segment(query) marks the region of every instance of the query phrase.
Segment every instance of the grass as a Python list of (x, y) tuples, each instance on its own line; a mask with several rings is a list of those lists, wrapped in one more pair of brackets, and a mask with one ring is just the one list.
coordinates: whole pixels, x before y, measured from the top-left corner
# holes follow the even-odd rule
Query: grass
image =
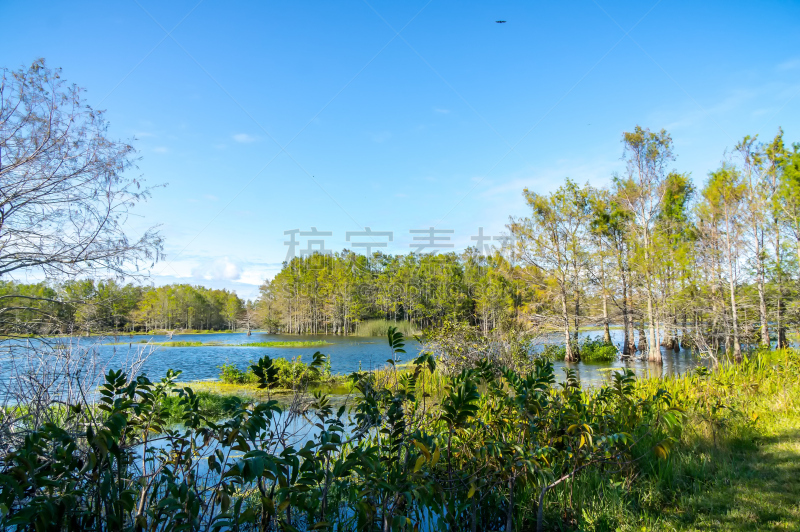
[[(222, 397), (235, 396), (258, 400), (266, 400), (268, 392), (259, 387), (248, 371), (241, 370), (225, 363), (221, 368), (221, 380), (190, 381), (180, 386), (189, 386), (194, 390)], [(347, 375), (326, 373), (320, 380), (308, 382), (308, 391), (318, 391), (333, 396), (342, 396), (351, 394), (354, 390), (353, 384)], [(445, 375), (437, 370), (431, 372), (427, 369), (422, 372), (418, 386), (418, 391), (437, 397), (442, 395), (449, 381)], [(410, 363), (398, 364), (396, 373), (390, 366), (364, 372), (372, 377), (377, 384), (391, 386), (404, 375), (414, 372)], [(294, 389), (290, 384), (288, 377), (283, 377), (278, 386), (270, 389), (268, 397), (273, 397), (293, 393)], [(272, 359), (283, 370), (287, 364), (291, 366), (303, 364), (296, 361), (286, 361), (282, 359)], [(304, 368), (299, 368), (298, 374), (302, 374)]]
[[(572, 522), (580, 522), (580, 530), (659, 531), (716, 531), (735, 532), (755, 530), (800, 531), (800, 356), (795, 351), (765, 353), (741, 365), (725, 365), (708, 374), (699, 373), (679, 377), (640, 379), (636, 385), (641, 394), (651, 394), (660, 389), (667, 391), (686, 412), (683, 427), (667, 460), (646, 459), (642, 467), (643, 475), (621, 486), (588, 476), (574, 483), (575, 500), (584, 500), (570, 510)], [(564, 488), (559, 496), (565, 507), (571, 487)]]
[(278, 341), (274, 342), (257, 342), (237, 344), (227, 344), (219, 342), (181, 341), (151, 342), (145, 340), (140, 340), (137, 342), (120, 342), (104, 344), (105, 345), (122, 345), (135, 343), (137, 344), (166, 347), (209, 347), (213, 346), (218, 347), (312, 347), (330, 345), (330, 343), (325, 341), (294, 341), (282, 342)]
[[(181, 386), (189, 386), (195, 391), (219, 398), (230, 397), (236, 397), (252, 401), (266, 401), (268, 397), (279, 400), (283, 396), (288, 396), (294, 392), (293, 388), (284, 387), (273, 388), (269, 390), (259, 389), (257, 385), (248, 383), (228, 383), (216, 381), (194, 381), (186, 383), (181, 383)], [(335, 376), (336, 377), (324, 383), (313, 383), (307, 387), (309, 392), (317, 391), (334, 396), (349, 395), (353, 390), (351, 383), (343, 377)]]
[(412, 337), (416, 334), (421, 334), (421, 331), (410, 322), (405, 320), (395, 321), (380, 319), (368, 320), (358, 323), (354, 335), (364, 337), (386, 337), (389, 327), (394, 327), (406, 337)]
[[(677, 463), (679, 478), (684, 478), (684, 487), (676, 494), (674, 510), (663, 514), (660, 522), (653, 523), (652, 530), (675, 530), (698, 531), (712, 530), (729, 531), (770, 530), (779, 531), (800, 530), (800, 413), (795, 406), (790, 409), (782, 408), (784, 400), (780, 395), (759, 402), (751, 409), (750, 418), (758, 416), (750, 428), (741, 420), (727, 430), (716, 446), (707, 435), (694, 439), (694, 445), (681, 455)], [(796, 406), (798, 398), (796, 394), (793, 400)]]
[(137, 342), (122, 342), (108, 343), (103, 345), (120, 345), (131, 344), (135, 343), (138, 345), (146, 345), (168, 347), (199, 347), (204, 345), (203, 342), (197, 341), (179, 341), (157, 342), (149, 342), (145, 340), (141, 340)]
[[(211, 390), (195, 389), (196, 394), (199, 401), (199, 409), (201, 414), (212, 420), (218, 420), (229, 416), (235, 411), (238, 403), (251, 401), (253, 397), (240, 394), (223, 394), (217, 393)], [(180, 398), (176, 395), (169, 395), (165, 399), (163, 403), (169, 414), (169, 421), (172, 423), (180, 423), (185, 410), (180, 405)]]
[(326, 341), (275, 341), (273, 342), (256, 342), (237, 344), (236, 345), (240, 347), (311, 347), (331, 345), (331, 343)]
[[(692, 531), (716, 530), (729, 531), (762, 530), (800, 530), (800, 415), (796, 412), (773, 416), (756, 430), (751, 439), (736, 439), (708, 452), (710, 459), (703, 462), (704, 466), (697, 479), (700, 483), (696, 491), (683, 494), (678, 498), (677, 510), (673, 515), (668, 514), (655, 530), (670, 530), (674, 529)], [(693, 466), (685, 464), (686, 470)]]

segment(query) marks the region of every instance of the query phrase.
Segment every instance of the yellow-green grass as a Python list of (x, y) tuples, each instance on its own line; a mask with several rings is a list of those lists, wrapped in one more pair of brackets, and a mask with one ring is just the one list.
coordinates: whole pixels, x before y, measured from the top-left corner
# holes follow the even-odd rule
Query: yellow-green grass
[(256, 342), (237, 344), (235, 346), (244, 347), (311, 347), (331, 345), (331, 343), (326, 341), (274, 341), (272, 342)]
[[(581, 530), (658, 531), (719, 531), (734, 532), (754, 530), (800, 531), (800, 356), (797, 352), (779, 351), (761, 354), (742, 364), (726, 364), (706, 375), (692, 374), (677, 377), (640, 379), (636, 383), (637, 395), (646, 396), (664, 389), (685, 412), (683, 427), (668, 459), (642, 461), (642, 477), (634, 484), (621, 488), (590, 478), (575, 483), (574, 498), (586, 501), (580, 509)], [(563, 487), (563, 500), (573, 495), (571, 487)]]
[[(219, 380), (205, 380), (183, 383), (182, 386), (188, 386), (194, 389), (226, 396), (231, 395), (258, 398), (267, 397), (267, 391), (260, 389), (256, 383), (226, 383)], [(346, 395), (352, 393), (354, 389), (352, 380), (347, 375), (334, 375), (326, 382), (314, 383), (309, 386), (309, 390), (317, 390), (332, 395)], [(404, 375), (410, 374), (414, 371), (410, 364), (402, 365), (398, 364), (396, 373), (390, 366), (363, 373), (370, 375), (378, 386), (385, 385), (390, 387), (401, 380)], [(418, 391), (433, 395), (441, 395), (448, 384), (448, 377), (438, 371), (431, 372), (426, 369), (422, 372), (418, 381)], [(294, 392), (293, 388), (271, 388), (269, 394), (286, 394)]]
[(412, 337), (415, 335), (422, 334), (422, 331), (416, 326), (410, 322), (404, 320), (396, 321), (381, 319), (376, 319), (372, 320), (366, 320), (357, 324), (354, 336), (369, 337), (386, 337), (389, 327), (394, 327), (406, 337)]
[(140, 340), (136, 342), (118, 342), (103, 344), (106, 345), (124, 345), (128, 344), (147, 345), (165, 347), (209, 347), (213, 346), (218, 347), (313, 347), (331, 345), (329, 342), (321, 341), (294, 341), (284, 342), (280, 341), (272, 342), (259, 342), (235, 344), (228, 344), (219, 342), (179, 341), (151, 342), (144, 340)]
[[(195, 381), (180, 384), (182, 386), (190, 386), (193, 390), (221, 396), (229, 396), (246, 397), (258, 401), (277, 396), (293, 394), (295, 390), (291, 388), (274, 388), (267, 390), (258, 388), (257, 384), (246, 383), (240, 384), (227, 383), (215, 380)], [(353, 389), (352, 384), (346, 379), (338, 376), (327, 382), (314, 384), (308, 387), (308, 391), (314, 391), (318, 390), (324, 393), (332, 395), (345, 395), (351, 393)]]

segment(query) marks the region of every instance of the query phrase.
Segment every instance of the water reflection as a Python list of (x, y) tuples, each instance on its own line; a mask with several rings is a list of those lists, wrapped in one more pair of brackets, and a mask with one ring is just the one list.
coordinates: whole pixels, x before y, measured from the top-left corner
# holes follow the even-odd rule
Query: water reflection
[[(183, 370), (180, 381), (218, 380), (220, 366), (227, 362), (243, 368), (250, 362), (266, 355), (288, 359), (298, 358), (309, 363), (314, 352), (320, 351), (329, 356), (332, 373), (348, 374), (359, 369), (368, 370), (384, 367), (391, 354), (384, 338), (320, 335), (315, 336), (275, 335), (255, 333), (248, 337), (245, 333), (197, 334), (177, 335), (171, 339), (163, 335), (143, 336), (123, 336), (103, 338), (74, 338), (69, 340), (74, 348), (91, 352), (94, 366), (103, 372), (121, 365), (133, 358), (136, 351), (141, 349), (141, 341), (156, 343), (169, 341), (202, 342), (207, 345), (196, 347), (152, 347), (152, 352), (141, 366), (141, 371), (154, 379), (162, 378), (168, 369)], [(631, 368), (639, 377), (650, 376), (677, 375), (690, 371), (699, 364), (698, 358), (688, 350), (676, 352), (662, 348), (663, 365), (654, 365), (638, 359), (605, 363), (587, 363), (567, 364), (561, 361), (555, 362), (558, 377), (563, 380), (563, 368), (572, 368), (585, 385), (598, 385), (607, 381), (612, 368)], [(21, 359), (19, 355), (29, 346), (37, 345), (38, 340), (6, 340), (0, 347), (0, 382), (15, 378), (11, 370)], [(293, 342), (324, 341), (329, 345), (306, 347), (249, 347), (240, 345), (257, 342)], [(415, 340), (407, 340), (405, 360), (410, 360), (418, 354), (420, 346)], [(555, 334), (536, 341), (539, 348), (546, 343), (559, 343), (561, 335)], [(600, 336), (602, 331), (589, 331), (579, 333), (579, 341)], [(612, 342), (621, 347), (624, 331), (612, 330)], [(119, 345), (108, 345), (113, 342)]]

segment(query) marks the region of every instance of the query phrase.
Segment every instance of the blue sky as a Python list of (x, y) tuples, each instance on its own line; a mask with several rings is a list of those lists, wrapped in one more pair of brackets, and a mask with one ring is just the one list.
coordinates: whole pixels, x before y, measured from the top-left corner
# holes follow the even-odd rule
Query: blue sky
[[(522, 188), (548, 193), (568, 178), (601, 186), (622, 169), (620, 135), (638, 124), (653, 129), (667, 128), (676, 143), (675, 169), (690, 172), (699, 184), (744, 134), (770, 137), (783, 125), (788, 141), (800, 141), (800, 4), (796, 2), (644, 2), (576, 1), (560, 3), (411, 1), (275, 2), (162, 2), (134, 0), (114, 2), (2, 2), (0, 15), (6, 22), (0, 35), (1, 67), (18, 68), (42, 56), (68, 80), (86, 88), (88, 103), (107, 112), (113, 136), (134, 141), (142, 158), (138, 169), (150, 185), (163, 184), (130, 222), (130, 234), (160, 223), (168, 257), (151, 271), (153, 283), (183, 282), (235, 289), (242, 297), (253, 297), (262, 279), (275, 275), (288, 251), (286, 229), (329, 231), (325, 246), (337, 250), (348, 246), (346, 231), (393, 231), (393, 240), (384, 251), (404, 254), (413, 243), (411, 229), (450, 229), (455, 251), (465, 248), (481, 226), (487, 235), (500, 235), (510, 215), (525, 215)], [(297, 236), (302, 248), (310, 237)]]

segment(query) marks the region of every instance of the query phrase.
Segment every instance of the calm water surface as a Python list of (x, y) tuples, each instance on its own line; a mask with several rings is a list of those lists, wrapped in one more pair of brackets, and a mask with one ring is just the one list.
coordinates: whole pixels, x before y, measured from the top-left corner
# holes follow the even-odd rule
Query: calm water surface
[[(243, 369), (251, 362), (265, 355), (273, 358), (298, 359), (307, 363), (311, 361), (313, 353), (320, 351), (329, 356), (333, 373), (347, 374), (360, 369), (367, 370), (383, 367), (391, 355), (386, 339), (379, 337), (362, 337), (325, 335), (307, 336), (254, 333), (248, 337), (245, 332), (224, 334), (197, 334), (175, 335), (171, 340), (163, 335), (143, 336), (121, 335), (117, 337), (72, 339), (81, 347), (94, 349), (103, 367), (112, 368), (123, 365), (133, 352), (143, 348), (139, 341), (163, 342), (170, 341), (215, 343), (220, 345), (193, 347), (174, 347), (154, 346), (142, 369), (151, 379), (160, 379), (168, 369), (182, 370), (181, 381), (211, 380), (218, 379), (220, 366), (225, 363), (234, 364)], [(655, 365), (639, 360), (621, 362), (568, 364), (556, 361), (557, 375), (562, 379), (564, 366), (573, 369), (585, 385), (596, 385), (607, 381), (612, 369), (630, 368), (640, 376), (650, 375), (654, 376), (680, 374), (691, 370), (699, 364), (698, 359), (687, 350), (677, 353), (662, 349), (663, 365)], [(247, 347), (238, 344), (261, 342), (278, 342), (317, 341), (327, 341), (330, 345), (310, 347)], [(418, 354), (420, 346), (416, 341), (408, 340), (405, 348), (408, 353), (400, 359), (408, 362)], [(9, 355), (0, 354), (0, 380), (10, 377), (4, 369), (8, 367)], [(611, 331), (614, 343), (621, 344), (622, 331)], [(580, 333), (581, 339), (598, 336), (598, 331)], [(557, 343), (560, 336), (555, 334), (551, 342)], [(111, 341), (123, 345), (108, 345)]]

